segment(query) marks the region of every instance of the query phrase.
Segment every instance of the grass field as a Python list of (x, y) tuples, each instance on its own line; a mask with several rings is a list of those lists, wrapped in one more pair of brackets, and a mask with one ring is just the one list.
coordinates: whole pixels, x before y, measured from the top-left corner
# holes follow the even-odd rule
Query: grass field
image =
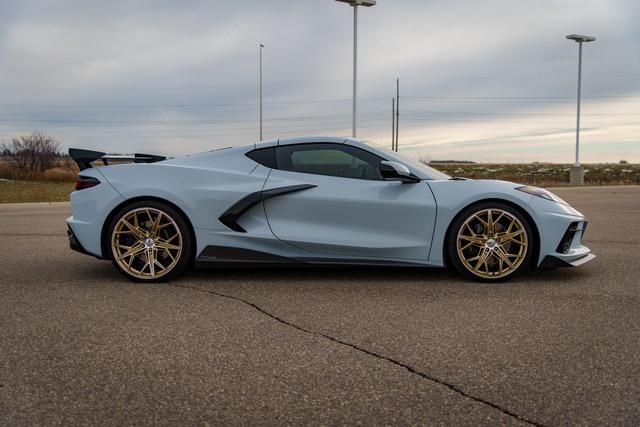
[[(518, 164), (485, 164), (463, 163), (437, 163), (429, 165), (449, 175), (478, 179), (496, 179), (510, 181), (518, 183), (548, 187), (569, 186), (570, 164), (542, 164), (538, 163)], [(583, 164), (585, 185), (621, 185), (640, 184), (640, 164), (606, 164)]]
[[(458, 176), (476, 179), (497, 179), (545, 187), (555, 187), (568, 186), (571, 164), (490, 164), (460, 163), (437, 163), (430, 165), (452, 176)], [(76, 171), (68, 170), (58, 167), (44, 174), (40, 181), (29, 181), (5, 179), (0, 175), (0, 203), (31, 202), (56, 202), (69, 200), (69, 193), (73, 190), (74, 182), (63, 180), (70, 180), (75, 179)], [(640, 164), (589, 164), (584, 166), (585, 172), (585, 185), (626, 185), (635, 184), (640, 185)]]
[(68, 182), (48, 182), (26, 181), (12, 181), (0, 179), (0, 203), (35, 202), (56, 202), (69, 201), (69, 194), (74, 188), (74, 183)]

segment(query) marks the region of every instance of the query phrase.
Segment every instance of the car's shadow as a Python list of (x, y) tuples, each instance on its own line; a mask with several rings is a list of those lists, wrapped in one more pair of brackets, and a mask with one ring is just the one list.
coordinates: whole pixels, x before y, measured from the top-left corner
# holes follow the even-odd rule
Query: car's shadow
[(342, 283), (356, 282), (383, 283), (403, 283), (432, 284), (497, 286), (515, 284), (523, 284), (532, 285), (542, 282), (563, 282), (580, 280), (584, 273), (578, 269), (567, 268), (551, 270), (526, 271), (508, 281), (499, 283), (484, 283), (474, 282), (466, 279), (456, 272), (446, 268), (395, 267), (383, 266), (338, 266), (334, 265), (320, 266), (314, 265), (301, 267), (202, 267), (188, 270), (178, 280), (204, 282), (215, 280), (230, 282), (307, 282), (333, 282), (338, 281)]
[[(350, 266), (334, 265), (320, 266), (316, 265), (302, 266), (274, 266), (270, 267), (252, 266), (222, 266), (189, 268), (178, 277), (171, 280), (172, 283), (185, 284), (196, 283), (200, 285), (224, 283), (238, 284), (283, 283), (301, 284), (336, 282), (346, 284), (353, 283), (410, 284), (425, 285), (494, 286), (533, 285), (547, 283), (562, 283), (582, 280), (589, 273), (579, 268), (565, 268), (524, 272), (508, 281), (499, 283), (480, 283), (467, 280), (456, 272), (446, 268), (397, 267), (383, 266)], [(76, 268), (74, 273), (75, 279), (102, 281), (106, 279), (110, 282), (132, 283), (117, 272), (110, 262), (105, 261), (98, 263), (94, 260), (83, 264), (83, 268)]]

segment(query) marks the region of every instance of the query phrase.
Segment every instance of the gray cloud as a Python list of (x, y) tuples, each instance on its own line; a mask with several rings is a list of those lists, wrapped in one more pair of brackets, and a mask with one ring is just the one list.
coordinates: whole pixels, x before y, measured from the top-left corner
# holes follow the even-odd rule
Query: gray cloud
[[(255, 141), (257, 134), (257, 45), (265, 43), (265, 134), (270, 138), (300, 134), (349, 134), (350, 125), (352, 9), (331, 0), (209, 1), (143, 1), (139, 2), (29, 1), (0, 3), (0, 139), (39, 128), (65, 138), (65, 144), (117, 151), (154, 151), (177, 154)], [(635, 23), (640, 20), (640, 2), (630, 0), (557, 2), (380, 0), (375, 8), (360, 9), (360, 136), (386, 143), (390, 138), (390, 104), (399, 75), (402, 88), (401, 146), (411, 153), (429, 152), (435, 159), (459, 154), (472, 159), (490, 159), (529, 160), (534, 153), (523, 149), (522, 134), (545, 134), (548, 160), (570, 160), (573, 122), (577, 47), (563, 36), (573, 32), (593, 34), (599, 39), (585, 47), (584, 84), (585, 157), (589, 159), (589, 145), (612, 143), (611, 160), (619, 160), (615, 143), (624, 144), (624, 155), (640, 162), (640, 139), (637, 125), (640, 121), (640, 31)], [(603, 160), (601, 150), (593, 150), (592, 160)], [(630, 125), (614, 131), (608, 126), (621, 123)], [(511, 139), (513, 151), (505, 153)]]

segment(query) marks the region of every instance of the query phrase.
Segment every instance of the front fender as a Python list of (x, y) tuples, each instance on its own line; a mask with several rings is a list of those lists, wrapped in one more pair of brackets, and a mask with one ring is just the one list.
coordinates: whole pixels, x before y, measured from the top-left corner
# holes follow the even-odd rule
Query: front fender
[(433, 192), (438, 206), (436, 226), (429, 256), (429, 261), (444, 264), (444, 255), (447, 229), (457, 214), (470, 205), (485, 200), (500, 200), (512, 203), (525, 211), (534, 222), (533, 226), (538, 232), (539, 241), (537, 265), (541, 263), (545, 256), (552, 254), (556, 254), (555, 249), (569, 226), (573, 221), (584, 221), (584, 216), (579, 212), (570, 206), (552, 201), (523, 192), (515, 189), (521, 185), (507, 181), (487, 180), (466, 180), (462, 181), (449, 180), (445, 181), (427, 181)]
[(433, 192), (437, 205), (437, 218), (429, 257), (429, 261), (440, 264), (444, 264), (444, 257), (446, 234), (449, 226), (458, 213), (468, 206), (484, 200), (502, 200), (513, 203), (527, 212), (537, 224), (535, 212), (531, 205), (532, 195), (516, 190), (519, 185), (511, 182), (494, 180), (431, 180), (427, 182)]

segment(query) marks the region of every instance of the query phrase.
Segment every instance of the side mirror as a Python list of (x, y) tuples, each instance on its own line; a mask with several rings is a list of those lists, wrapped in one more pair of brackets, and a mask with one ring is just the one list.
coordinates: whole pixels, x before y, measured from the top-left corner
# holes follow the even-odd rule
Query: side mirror
[(412, 174), (410, 170), (404, 165), (400, 163), (391, 161), (381, 161), (380, 166), (380, 172), (382, 176), (385, 180), (391, 180), (400, 181), (406, 183), (412, 183), (419, 182), (421, 179)]

